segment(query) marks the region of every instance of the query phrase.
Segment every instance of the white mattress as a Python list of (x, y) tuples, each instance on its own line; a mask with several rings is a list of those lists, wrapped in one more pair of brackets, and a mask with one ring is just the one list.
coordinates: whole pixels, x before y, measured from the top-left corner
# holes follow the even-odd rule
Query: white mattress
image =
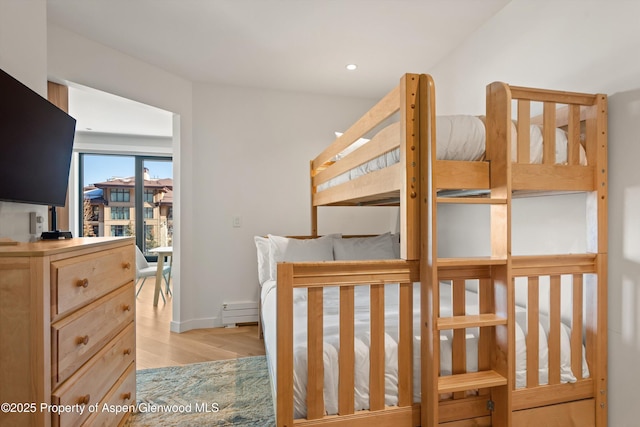
[[(324, 389), (325, 409), (328, 415), (337, 414), (339, 333), (338, 314), (338, 288), (325, 288), (324, 305)], [(369, 347), (369, 287), (356, 287), (355, 308), (355, 410), (368, 409)], [(306, 417), (306, 386), (307, 378), (306, 323), (307, 311), (305, 290), (295, 289), (294, 297), (294, 418)], [(397, 358), (398, 308), (397, 285), (385, 285), (385, 353), (386, 357), (385, 376), (385, 405), (392, 406), (397, 404)], [(270, 280), (264, 283), (261, 294), (264, 339), (274, 396), (276, 395), (276, 283)], [(516, 388), (524, 387), (526, 383), (526, 351), (525, 334), (519, 324), (526, 321), (525, 309), (518, 309), (516, 329)], [(420, 402), (420, 342), (419, 317), (420, 295), (419, 284), (414, 284), (414, 401)], [(575, 382), (576, 378), (571, 372), (570, 365), (571, 361), (567, 327), (563, 332), (561, 356), (562, 361), (561, 382)], [(467, 359), (467, 371), (477, 371), (477, 347), (478, 333), (477, 329), (467, 329), (466, 339)], [(445, 331), (441, 336), (441, 375), (451, 375), (451, 331)], [(539, 382), (545, 385), (548, 381), (547, 368), (548, 354), (545, 328), (540, 327)], [(450, 316), (451, 287), (446, 282), (440, 286), (441, 298), (441, 317)], [(478, 314), (477, 294), (471, 290), (466, 293), (467, 314)], [(586, 361), (583, 361), (583, 377), (587, 377)]]
[[(443, 160), (476, 161), (481, 159), (485, 152), (485, 143), (486, 135), (484, 123), (480, 117), (466, 115), (436, 116), (436, 159)], [(338, 185), (366, 174), (392, 165), (400, 161), (399, 149), (396, 149), (342, 174), (317, 187), (319, 191)], [(531, 125), (530, 130), (530, 155), (531, 163), (537, 164), (542, 163), (543, 149), (542, 127), (538, 125)], [(567, 135), (562, 129), (556, 129), (556, 163), (562, 164), (567, 162)], [(512, 123), (512, 161), (516, 161), (517, 155), (517, 136), (516, 127)], [(586, 164), (586, 156), (581, 146), (580, 159), (580, 164)], [(352, 151), (347, 147), (347, 152)], [(344, 157), (340, 154), (338, 158)]]

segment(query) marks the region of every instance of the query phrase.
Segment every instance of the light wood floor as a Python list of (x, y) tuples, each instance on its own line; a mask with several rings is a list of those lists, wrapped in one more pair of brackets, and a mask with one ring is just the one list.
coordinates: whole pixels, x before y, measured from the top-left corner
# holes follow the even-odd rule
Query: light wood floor
[(153, 293), (155, 282), (154, 278), (148, 278), (143, 287), (137, 299), (136, 308), (137, 369), (142, 369), (180, 365), (209, 361), (260, 355), (265, 354), (263, 341), (258, 337), (258, 325), (240, 326), (236, 328), (218, 328), (193, 330), (182, 333), (176, 333), (170, 332), (169, 326), (172, 314), (172, 297), (167, 298), (166, 304), (159, 298), (158, 307), (153, 307)]

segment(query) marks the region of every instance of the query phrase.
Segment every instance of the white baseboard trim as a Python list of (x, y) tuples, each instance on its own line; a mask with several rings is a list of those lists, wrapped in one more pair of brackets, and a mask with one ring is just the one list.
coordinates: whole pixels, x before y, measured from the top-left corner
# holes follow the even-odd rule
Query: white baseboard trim
[(210, 318), (193, 319), (181, 322), (171, 321), (170, 326), (170, 332), (180, 333), (195, 329), (215, 328), (220, 327), (224, 327), (219, 317), (214, 317)]

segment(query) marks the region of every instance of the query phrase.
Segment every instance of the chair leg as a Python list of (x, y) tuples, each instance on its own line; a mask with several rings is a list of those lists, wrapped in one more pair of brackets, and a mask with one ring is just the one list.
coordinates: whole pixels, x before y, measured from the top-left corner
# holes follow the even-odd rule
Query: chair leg
[[(141, 290), (146, 280), (146, 277), (144, 277), (138, 288), (137, 292), (136, 293), (136, 297), (137, 297)], [(140, 279), (141, 278), (138, 278), (138, 282)]]
[(169, 280), (170, 271), (165, 275), (163, 275), (165, 282), (165, 291), (167, 295), (167, 296), (172, 295), (172, 293), (170, 289)]
[[(136, 297), (137, 297), (141, 290), (145, 282), (147, 277), (144, 277), (138, 288), (138, 289), (136, 292)], [(164, 293), (162, 289), (162, 287), (161, 285), (159, 290), (162, 297), (164, 303), (166, 303), (166, 301)], [(138, 280), (139, 282), (139, 279)]]

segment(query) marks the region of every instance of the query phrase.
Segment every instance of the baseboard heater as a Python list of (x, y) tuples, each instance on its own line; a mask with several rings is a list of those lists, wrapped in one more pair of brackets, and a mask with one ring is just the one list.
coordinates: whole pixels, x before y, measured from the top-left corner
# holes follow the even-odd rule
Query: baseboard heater
[(222, 321), (225, 327), (234, 327), (239, 324), (248, 323), (258, 323), (258, 302), (235, 302), (233, 303), (224, 303), (222, 313)]

